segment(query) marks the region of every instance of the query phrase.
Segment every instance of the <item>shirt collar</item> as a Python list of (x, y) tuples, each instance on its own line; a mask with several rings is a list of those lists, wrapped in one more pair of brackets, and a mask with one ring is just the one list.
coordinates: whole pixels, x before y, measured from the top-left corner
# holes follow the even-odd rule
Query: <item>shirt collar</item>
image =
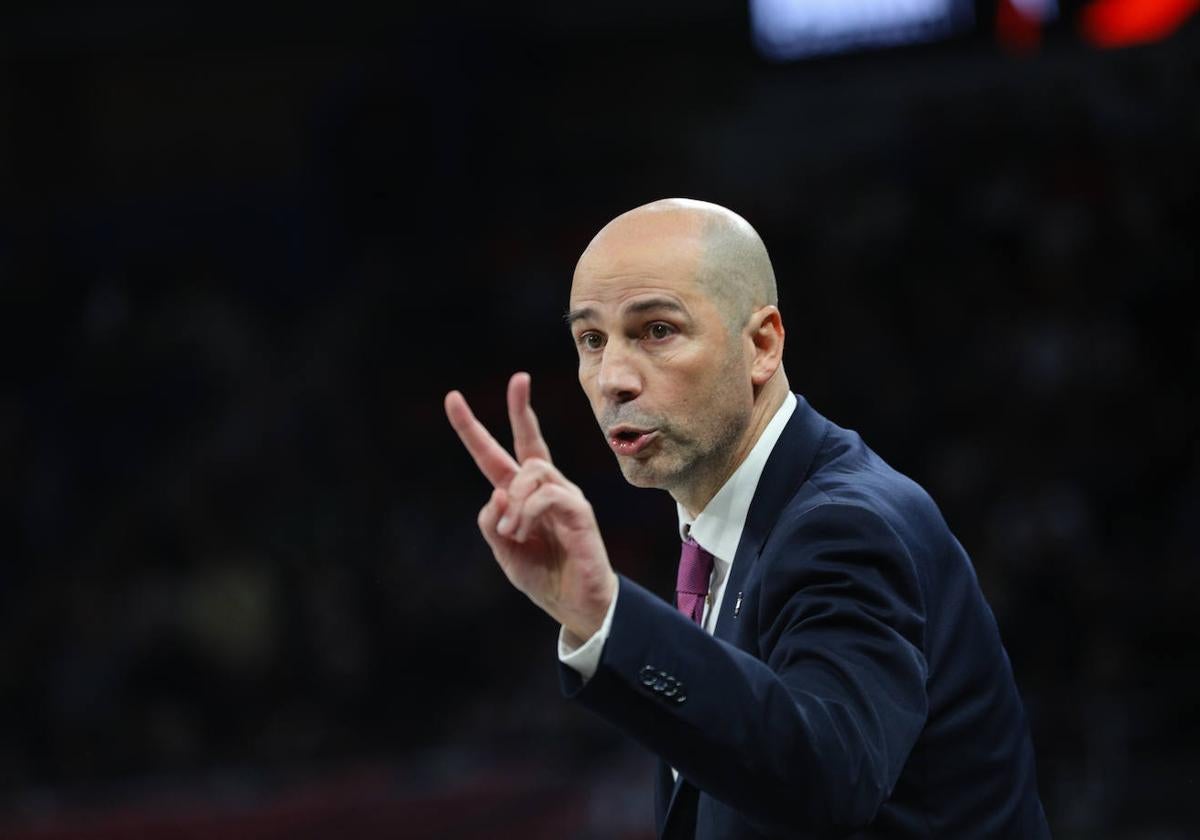
[(731, 564), (741, 538), (746, 518), (760, 478), (769, 456), (797, 405), (796, 396), (789, 392), (748, 455), (700, 513), (694, 520), (682, 505), (677, 504), (681, 540), (685, 540), (690, 536), (724, 565)]

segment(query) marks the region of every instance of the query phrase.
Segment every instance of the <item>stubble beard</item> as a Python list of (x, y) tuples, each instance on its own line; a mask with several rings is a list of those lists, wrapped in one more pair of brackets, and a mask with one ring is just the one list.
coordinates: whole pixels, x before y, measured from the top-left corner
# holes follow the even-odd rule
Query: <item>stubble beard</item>
[(702, 430), (685, 447), (681, 447), (673, 463), (668, 463), (656, 486), (670, 493), (672, 497), (690, 507), (685, 500), (701, 497), (708, 501), (736, 468), (731, 463), (738, 445), (749, 423), (748, 417), (736, 412), (726, 411), (712, 417)]
[(713, 391), (713, 398), (704, 404), (714, 410), (705, 417), (699, 428), (680, 428), (679, 424), (658, 422), (659, 440), (654, 443), (655, 450), (643, 459), (631, 457), (618, 458), (619, 465), (626, 480), (635, 487), (663, 489), (677, 500), (689, 499), (698, 494), (710, 498), (736, 468), (731, 461), (751, 421), (751, 412), (739, 410), (736, 395), (740, 367), (732, 357)]

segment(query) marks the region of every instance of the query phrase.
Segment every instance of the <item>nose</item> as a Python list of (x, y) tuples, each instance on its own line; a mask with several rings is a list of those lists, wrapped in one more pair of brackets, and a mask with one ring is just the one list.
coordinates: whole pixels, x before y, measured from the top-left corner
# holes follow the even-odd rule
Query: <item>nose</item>
[(610, 341), (604, 349), (600, 363), (597, 384), (603, 396), (615, 402), (622, 403), (632, 401), (642, 392), (642, 378), (635, 361), (627, 350), (620, 347), (618, 342)]

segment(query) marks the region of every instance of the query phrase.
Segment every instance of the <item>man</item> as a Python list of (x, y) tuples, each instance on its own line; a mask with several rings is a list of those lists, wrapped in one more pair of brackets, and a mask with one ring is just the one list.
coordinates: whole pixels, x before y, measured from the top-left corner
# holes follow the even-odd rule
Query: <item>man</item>
[(674, 199), (641, 206), (612, 220), (588, 245), (575, 270), (568, 319), (579, 354), (579, 380), (625, 476), (634, 486), (666, 489), (677, 502), (683, 546), (675, 608), (613, 571), (588, 500), (553, 465), (530, 403), (530, 377), (516, 373), (507, 390), (515, 460), (477, 422), (458, 391), (445, 398), (449, 420), (495, 490), (477, 518), (479, 527), (509, 580), (562, 625), (559, 647), (565, 693), (615, 724), (660, 756), (657, 825), (662, 837), (1048, 838), (1036, 786), (1032, 744), (1007, 657), (967, 556), (924, 491), (885, 464), (855, 434), (830, 423), (790, 390), (782, 365), (784, 332), (768, 253), (751, 225), (729, 210), (702, 202)]

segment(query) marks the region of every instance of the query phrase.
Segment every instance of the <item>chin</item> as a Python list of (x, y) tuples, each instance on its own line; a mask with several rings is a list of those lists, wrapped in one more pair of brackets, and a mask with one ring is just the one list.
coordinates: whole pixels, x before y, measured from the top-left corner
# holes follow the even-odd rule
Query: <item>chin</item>
[(623, 459), (620, 462), (620, 468), (627, 482), (636, 487), (648, 489), (657, 489), (664, 487), (663, 476), (646, 462), (630, 461)]
[(677, 461), (673, 463), (669, 460), (664, 460), (664, 453), (658, 452), (645, 459), (619, 459), (619, 466), (627, 482), (635, 487), (647, 489), (657, 489), (670, 492), (680, 484), (681, 477), (686, 474), (686, 470), (681, 469)]

